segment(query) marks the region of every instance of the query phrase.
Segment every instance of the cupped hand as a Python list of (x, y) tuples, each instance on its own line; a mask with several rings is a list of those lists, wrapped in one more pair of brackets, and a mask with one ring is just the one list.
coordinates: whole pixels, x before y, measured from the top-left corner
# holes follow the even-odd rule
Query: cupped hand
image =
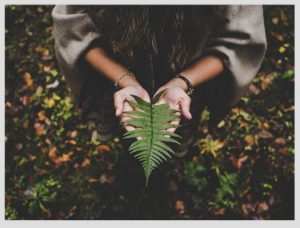
[[(186, 93), (183, 89), (178, 86), (162, 86), (156, 93), (156, 94), (160, 91), (167, 88), (166, 92), (161, 96), (157, 103), (158, 104), (167, 103), (171, 109), (179, 110), (180, 111), (175, 114), (179, 114), (181, 115), (187, 119), (192, 119), (192, 114), (191, 116), (190, 109), (191, 99)], [(170, 122), (172, 124), (179, 125), (180, 123), (180, 118), (177, 118)], [(177, 129), (175, 128), (171, 128), (167, 131), (173, 132)]]
[[(130, 95), (132, 94), (137, 96), (149, 102), (150, 98), (148, 92), (143, 88), (139, 85), (131, 85), (133, 86), (128, 86), (114, 93), (114, 104), (116, 111), (116, 116), (120, 118), (121, 122), (131, 118), (131, 116), (125, 113), (122, 112), (125, 112), (132, 111), (133, 107), (126, 101), (129, 100), (134, 100), (134, 98)], [(124, 127), (126, 131), (130, 131), (136, 129), (132, 126), (124, 124)]]

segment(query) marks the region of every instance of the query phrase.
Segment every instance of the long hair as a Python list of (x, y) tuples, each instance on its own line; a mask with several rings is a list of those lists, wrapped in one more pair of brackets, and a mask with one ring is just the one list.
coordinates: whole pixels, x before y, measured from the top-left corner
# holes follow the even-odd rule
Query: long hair
[(188, 60), (190, 56), (203, 42), (207, 37), (222, 27), (226, 22), (224, 15), (224, 7), (207, 5), (199, 6), (162, 6), (140, 5), (138, 6), (90, 6), (89, 10), (91, 17), (102, 35), (102, 37), (109, 45), (114, 53), (118, 53), (128, 60), (132, 60), (137, 52), (143, 51), (153, 55), (164, 55), (167, 62), (171, 68), (184, 65)]

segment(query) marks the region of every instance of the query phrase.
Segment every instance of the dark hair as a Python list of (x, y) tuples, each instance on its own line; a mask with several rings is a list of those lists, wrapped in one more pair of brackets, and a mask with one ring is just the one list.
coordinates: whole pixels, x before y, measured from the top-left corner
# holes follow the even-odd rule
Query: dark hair
[(180, 65), (187, 61), (189, 53), (192, 53), (202, 42), (206, 38), (220, 28), (226, 23), (225, 12), (225, 8), (220, 6), (203, 5), (199, 6), (190, 5), (186, 6), (170, 5), (166, 6), (160, 5), (135, 5), (131, 6), (89, 6), (89, 12), (91, 17), (105, 41), (109, 44), (113, 52), (120, 54), (128, 59), (134, 58), (135, 52), (142, 51), (155, 55), (159, 54), (166, 55), (169, 64)]

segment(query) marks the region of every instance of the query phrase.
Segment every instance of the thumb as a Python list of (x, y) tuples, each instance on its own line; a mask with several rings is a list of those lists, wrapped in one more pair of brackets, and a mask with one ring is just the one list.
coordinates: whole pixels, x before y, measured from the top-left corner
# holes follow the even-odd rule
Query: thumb
[(114, 100), (114, 104), (116, 111), (116, 113), (115, 113), (118, 118), (122, 113), (123, 111), (123, 104), (126, 98), (126, 96), (118, 95), (120, 96), (116, 96)]
[(183, 116), (187, 119), (192, 119), (192, 116), (190, 112), (190, 99), (184, 99), (180, 101), (180, 108)]

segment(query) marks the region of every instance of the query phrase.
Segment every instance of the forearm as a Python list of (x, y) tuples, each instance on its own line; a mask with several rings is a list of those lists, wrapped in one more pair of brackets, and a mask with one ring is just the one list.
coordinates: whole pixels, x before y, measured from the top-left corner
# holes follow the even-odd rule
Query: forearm
[[(221, 59), (217, 57), (213, 56), (206, 56), (202, 58), (201, 58), (190, 66), (184, 70), (180, 72), (180, 74), (188, 79), (194, 87), (196, 87), (205, 82), (215, 77), (221, 73), (224, 69), (224, 65)], [(178, 86), (184, 90), (186, 91), (187, 87), (186, 83), (182, 80), (178, 78), (174, 78), (168, 83), (168, 87), (170, 85)]]
[[(114, 82), (118, 80), (121, 75), (128, 71), (128, 69), (124, 66), (120, 64), (106, 54), (104, 50), (100, 47), (92, 47), (85, 55), (85, 60), (95, 69), (100, 73), (110, 80)], [(139, 85), (139, 84), (134, 78), (129, 76), (130, 77), (123, 78), (126, 80), (120, 80), (119, 83), (119, 87), (122, 88), (133, 85)]]

